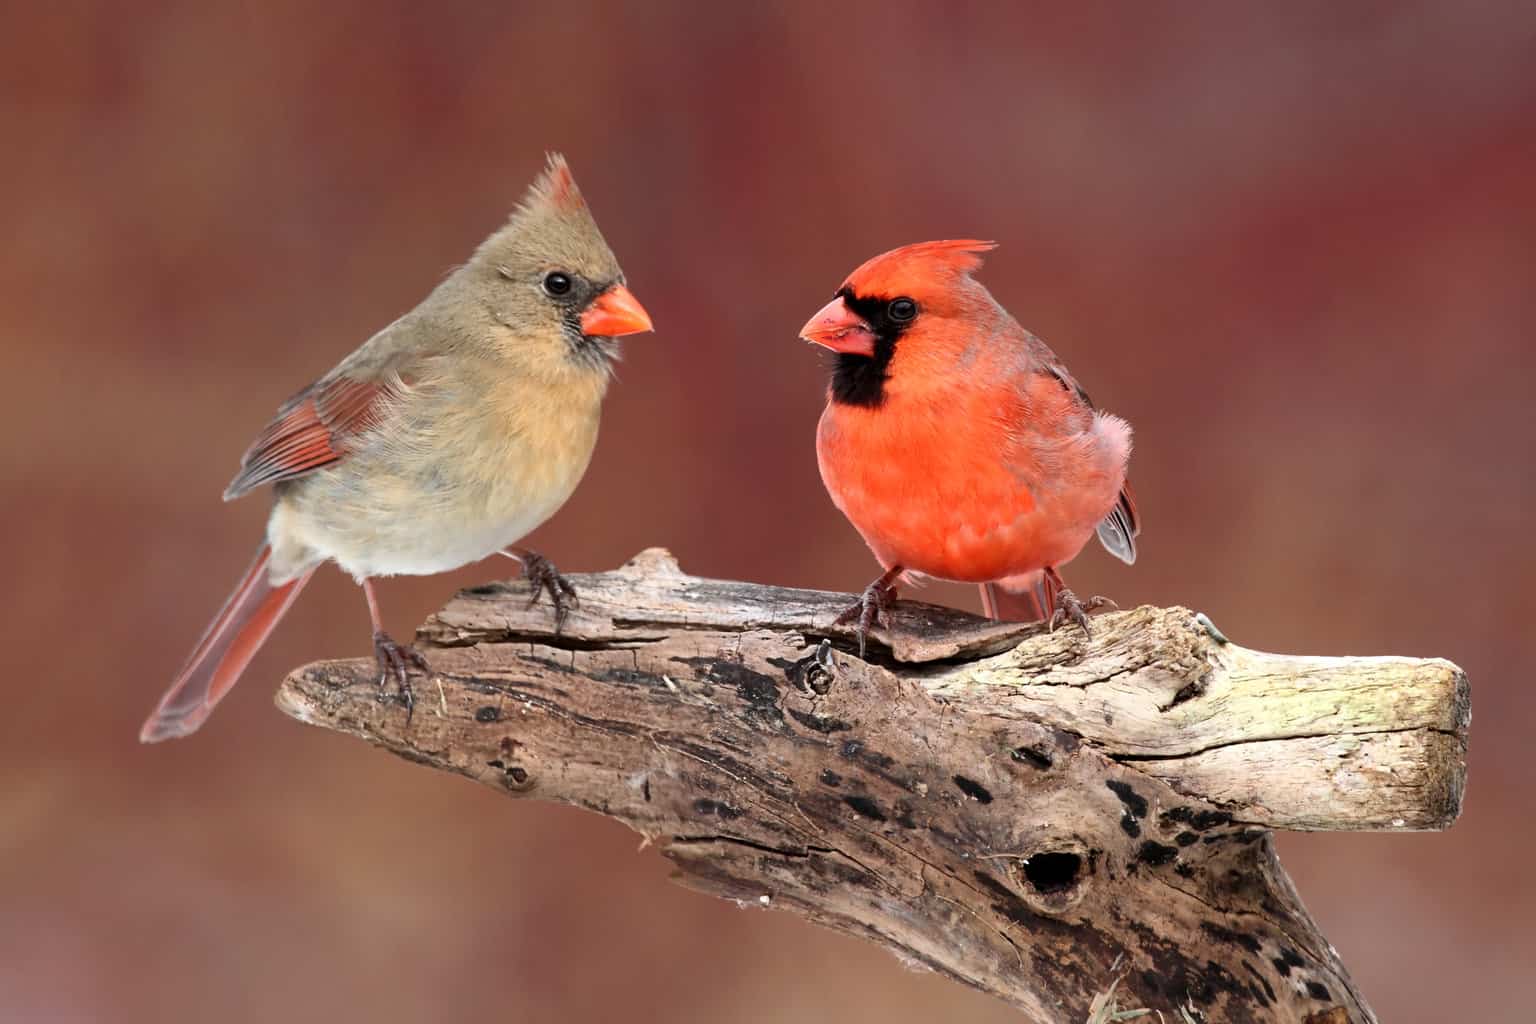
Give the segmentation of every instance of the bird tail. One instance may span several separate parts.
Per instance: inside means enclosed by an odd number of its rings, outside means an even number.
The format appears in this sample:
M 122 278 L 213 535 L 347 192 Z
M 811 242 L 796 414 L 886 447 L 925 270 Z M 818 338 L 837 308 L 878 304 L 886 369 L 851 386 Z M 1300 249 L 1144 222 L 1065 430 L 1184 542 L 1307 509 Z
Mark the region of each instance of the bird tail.
M 147 743 L 188 735 L 200 727 L 220 699 L 230 690 L 314 572 L 313 567 L 293 579 L 274 587 L 267 581 L 271 547 L 263 543 L 244 577 L 216 616 L 161 701 L 140 731 L 139 741 Z
M 989 618 L 1001 621 L 1031 622 L 1045 620 L 1055 613 L 1056 595 L 1054 587 L 1042 570 L 1002 580 L 980 584 L 983 612 Z

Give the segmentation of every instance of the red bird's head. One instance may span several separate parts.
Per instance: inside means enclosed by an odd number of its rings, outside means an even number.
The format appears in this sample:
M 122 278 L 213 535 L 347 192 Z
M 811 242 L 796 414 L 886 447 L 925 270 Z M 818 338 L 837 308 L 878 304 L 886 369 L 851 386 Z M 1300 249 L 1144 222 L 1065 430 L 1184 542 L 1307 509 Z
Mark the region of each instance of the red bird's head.
M 799 336 L 837 353 L 831 392 L 833 402 L 873 407 L 883 404 L 896 355 L 918 375 L 959 360 L 968 346 L 974 345 L 981 317 L 1002 312 L 985 289 L 969 275 L 981 265 L 981 255 L 997 246 L 995 242 L 966 239 L 923 242 L 898 248 L 870 259 L 851 273 L 831 300 L 806 323 Z

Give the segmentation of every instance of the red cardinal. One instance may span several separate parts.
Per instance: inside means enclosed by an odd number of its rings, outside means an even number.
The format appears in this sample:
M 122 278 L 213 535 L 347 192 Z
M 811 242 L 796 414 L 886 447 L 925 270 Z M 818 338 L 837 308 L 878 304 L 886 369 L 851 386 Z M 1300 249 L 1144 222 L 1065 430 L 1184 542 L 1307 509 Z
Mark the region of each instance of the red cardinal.
M 225 500 L 266 484 L 275 485 L 265 544 L 139 735 L 147 742 L 185 735 L 197 729 L 231 687 L 319 565 L 332 560 L 358 580 L 367 598 L 382 685 L 393 674 L 409 707 L 408 665 L 427 668 L 421 655 L 384 634 L 371 582 L 375 576 L 439 573 L 501 551 L 522 562 L 536 598 L 547 589 L 559 622 L 574 591 L 543 557 L 509 546 L 551 516 L 571 494 L 586 469 L 597 435 L 599 410 L 617 353 L 614 337 L 652 329 L 648 315 L 624 285 L 623 273 L 593 220 L 563 159 L 556 155 L 509 221 L 414 309 L 373 337 L 314 384 L 288 401 L 246 454 Z
M 886 571 L 843 618 L 859 619 L 860 644 L 905 580 L 917 575 L 980 583 L 985 611 L 991 618 L 1024 621 L 1046 619 L 1053 627 L 1068 617 L 1087 630 L 1086 610 L 1108 602 L 1095 598 L 1084 604 L 1066 588 L 1059 573 L 1094 534 L 1115 557 L 1134 563 L 1139 522 L 1126 471 L 1132 432 L 1123 420 L 1094 408 L 1085 392 L 1043 341 L 1023 329 L 971 275 L 995 242 L 950 239 L 909 245 L 877 256 L 855 270 L 800 334 L 838 354 L 816 441 L 820 471 L 834 503 L 851 520 Z

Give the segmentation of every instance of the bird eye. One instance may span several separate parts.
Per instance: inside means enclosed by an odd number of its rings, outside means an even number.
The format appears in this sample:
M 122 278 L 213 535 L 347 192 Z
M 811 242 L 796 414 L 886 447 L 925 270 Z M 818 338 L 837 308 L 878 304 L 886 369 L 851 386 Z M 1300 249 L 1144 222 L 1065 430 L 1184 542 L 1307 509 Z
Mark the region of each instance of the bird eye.
M 899 323 L 909 322 L 916 317 L 918 311 L 917 304 L 909 298 L 901 297 L 891 301 L 887 308 L 887 315 L 893 321 Z
M 543 287 L 547 294 L 554 296 L 562 296 L 568 294 L 573 286 L 572 278 L 567 274 L 557 270 L 546 275 L 543 281 Z

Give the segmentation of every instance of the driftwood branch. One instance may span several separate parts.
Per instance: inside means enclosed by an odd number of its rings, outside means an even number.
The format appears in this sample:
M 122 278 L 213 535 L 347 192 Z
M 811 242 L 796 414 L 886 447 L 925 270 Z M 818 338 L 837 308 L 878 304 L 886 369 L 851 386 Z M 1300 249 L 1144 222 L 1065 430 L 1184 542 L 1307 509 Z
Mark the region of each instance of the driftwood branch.
M 1375 1020 L 1277 862 L 1269 829 L 1438 829 L 1457 817 L 1465 775 L 1468 686 L 1459 668 L 1438 659 L 1289 657 L 1251 651 L 1225 641 L 1206 619 L 1182 608 L 1144 608 L 1096 617 L 1091 643 L 1078 631 L 985 622 L 959 612 L 905 601 L 865 663 L 835 619 L 850 597 L 687 577 L 664 551 L 650 550 L 619 571 L 574 578 L 582 603 L 556 637 L 547 606 L 530 609 L 522 581 L 464 591 L 417 633 L 436 675 L 417 684 L 414 714 L 379 696 L 372 660 L 320 662 L 291 674 L 277 698 L 286 713 L 511 793 L 581 805 L 629 824 L 678 865 L 682 882 L 710 893 L 787 910 L 890 947 L 902 957 L 999 996 L 1038 1021 L 1080 1024 L 1101 1008 L 1112 983 L 1119 1007 L 1159 1010 L 1165 1020 L 1363 1022 Z

